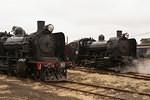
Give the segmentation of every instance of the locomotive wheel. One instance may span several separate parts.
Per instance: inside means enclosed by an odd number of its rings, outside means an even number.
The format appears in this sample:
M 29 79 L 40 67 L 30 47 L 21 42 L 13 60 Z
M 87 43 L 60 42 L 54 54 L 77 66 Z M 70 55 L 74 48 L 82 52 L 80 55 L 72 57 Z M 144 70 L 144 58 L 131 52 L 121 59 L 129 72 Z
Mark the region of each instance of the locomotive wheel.
M 41 73 L 41 81 L 55 81 L 56 79 L 56 77 L 53 69 L 46 68 L 42 68 Z
M 41 81 L 45 81 L 46 73 L 45 69 L 42 69 L 41 72 L 41 76 L 40 74 Z
M 58 80 L 62 80 L 65 81 L 67 77 L 67 70 L 65 68 L 61 68 L 57 70 L 56 73 L 55 73 Z
M 17 64 L 16 68 L 16 72 L 17 76 L 22 77 L 26 77 L 26 73 L 27 67 L 26 63 L 22 61 L 18 61 Z

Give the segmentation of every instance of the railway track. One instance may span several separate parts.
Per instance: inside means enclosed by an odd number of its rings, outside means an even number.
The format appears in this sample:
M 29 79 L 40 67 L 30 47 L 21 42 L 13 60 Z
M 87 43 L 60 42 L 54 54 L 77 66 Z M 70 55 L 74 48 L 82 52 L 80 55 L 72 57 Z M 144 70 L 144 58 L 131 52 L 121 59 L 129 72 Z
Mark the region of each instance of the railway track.
M 111 99 L 120 100 L 129 100 L 129 98 L 127 98 L 132 96 L 132 94 L 136 94 L 142 96 L 146 96 L 150 97 L 150 93 L 146 93 L 135 91 L 121 89 L 110 87 L 103 86 L 90 84 L 83 83 L 74 81 L 64 81 L 66 82 L 56 83 L 46 83 L 46 84 L 61 88 L 67 89 L 73 91 L 81 92 L 94 95 L 102 97 L 106 97 Z M 121 95 L 126 95 L 126 97 L 122 97 Z M 104 92 L 107 91 L 107 93 Z
M 45 85 L 43 84 L 48 85 L 60 88 L 69 90 L 74 91 L 81 92 L 87 94 L 103 97 L 105 98 L 103 99 L 107 99 L 110 98 L 108 99 L 119 100 L 132 100 L 134 99 L 132 95 L 134 94 L 140 96 L 146 96 L 150 98 L 150 93 L 146 93 L 142 92 L 129 90 L 125 89 L 122 89 L 111 87 L 99 85 L 89 84 L 81 82 L 80 82 L 69 80 L 62 82 L 41 82 L 43 85 Z M 25 82 L 24 78 L 16 78 L 23 81 L 24 82 Z M 37 80 L 31 80 L 31 82 L 37 82 Z M 10 78 L 12 77 L 13 78 L 11 75 Z M 130 98 L 130 99 L 128 98 L 129 96 Z
M 126 77 L 130 78 L 143 80 L 148 81 L 150 81 L 150 74 L 146 74 L 132 73 L 124 73 L 116 72 L 111 70 L 105 69 L 107 70 L 98 70 L 94 68 L 90 68 L 80 67 L 74 67 L 72 68 L 71 69 L 71 70 L 75 70 L 80 71 L 91 73 L 96 73 L 109 75 L 113 75 L 117 76 Z

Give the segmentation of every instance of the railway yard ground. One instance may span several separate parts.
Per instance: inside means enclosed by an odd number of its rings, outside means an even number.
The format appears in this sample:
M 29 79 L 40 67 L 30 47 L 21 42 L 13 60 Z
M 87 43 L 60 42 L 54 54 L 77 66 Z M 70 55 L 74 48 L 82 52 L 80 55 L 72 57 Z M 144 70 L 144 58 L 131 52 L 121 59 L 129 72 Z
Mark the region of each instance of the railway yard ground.
M 30 79 L 22 79 L 14 77 L 1 74 L 0 75 L 0 100 L 150 100 L 150 75 L 130 75 L 120 74 L 120 75 L 109 73 L 103 73 L 91 72 L 80 70 L 74 70 L 70 69 L 69 71 L 68 69 L 68 81 L 62 82 L 55 82 L 47 83 L 34 81 Z

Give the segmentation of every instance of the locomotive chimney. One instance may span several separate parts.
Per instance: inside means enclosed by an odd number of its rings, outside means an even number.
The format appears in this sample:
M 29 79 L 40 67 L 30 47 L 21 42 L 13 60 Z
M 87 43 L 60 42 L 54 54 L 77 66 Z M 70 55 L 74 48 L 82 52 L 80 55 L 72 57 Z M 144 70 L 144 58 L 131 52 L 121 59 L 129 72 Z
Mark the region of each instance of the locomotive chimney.
M 122 30 L 117 30 L 117 36 L 119 39 L 122 35 Z
M 43 30 L 42 29 L 45 25 L 45 21 L 37 21 L 37 31 Z

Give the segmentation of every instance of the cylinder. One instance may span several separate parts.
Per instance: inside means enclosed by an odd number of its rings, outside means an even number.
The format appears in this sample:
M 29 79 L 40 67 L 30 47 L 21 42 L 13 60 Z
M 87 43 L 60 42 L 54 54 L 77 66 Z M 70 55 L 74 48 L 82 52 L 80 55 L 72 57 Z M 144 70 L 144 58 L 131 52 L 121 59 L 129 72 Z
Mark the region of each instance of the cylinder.
M 45 25 L 45 21 L 37 21 L 37 31 L 43 30 L 42 29 Z
M 119 39 L 122 35 L 122 30 L 117 30 L 117 36 Z

